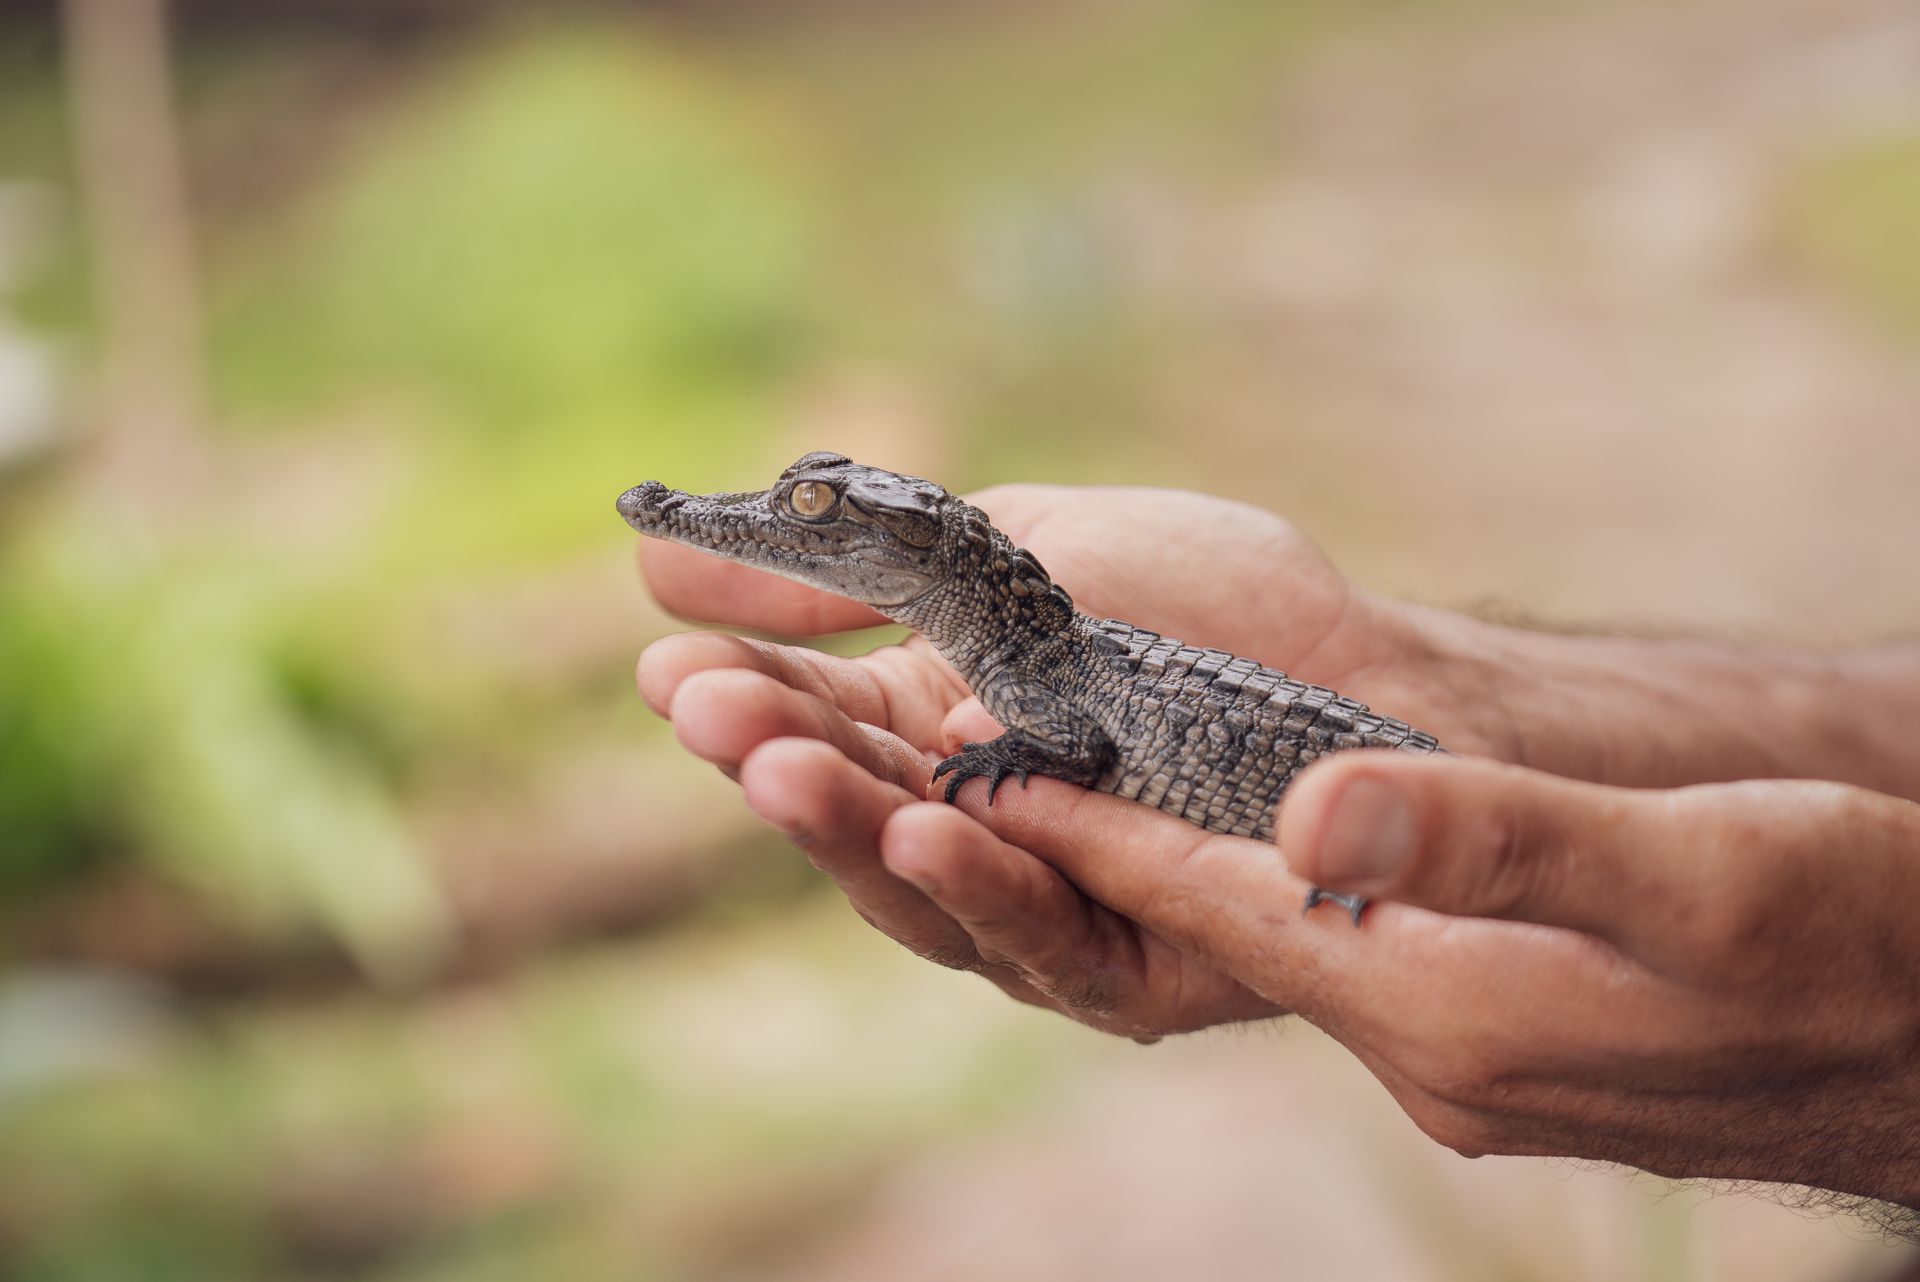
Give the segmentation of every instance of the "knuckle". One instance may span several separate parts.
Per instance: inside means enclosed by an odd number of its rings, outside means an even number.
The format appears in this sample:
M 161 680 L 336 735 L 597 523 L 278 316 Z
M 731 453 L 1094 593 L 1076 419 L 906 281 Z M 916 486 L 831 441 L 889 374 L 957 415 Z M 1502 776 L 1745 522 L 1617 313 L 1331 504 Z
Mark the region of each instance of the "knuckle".
M 1757 955 L 1772 923 L 1773 914 L 1762 909 L 1751 896 L 1738 887 L 1730 887 L 1726 891 L 1700 898 L 1688 913 L 1685 930 L 1700 961 L 1713 968 L 1740 970 Z
M 1054 986 L 1041 983 L 1026 969 L 1013 962 L 988 957 L 975 970 L 1006 995 L 1022 1003 L 1054 1010 L 1079 1024 L 1108 1035 L 1129 1038 L 1142 1044 L 1152 1044 L 1174 1030 L 1151 1022 L 1122 1017 L 1103 1002 L 1082 1003 L 1065 996 Z
M 1096 1014 L 1109 1014 L 1115 1009 L 1117 1002 L 1114 986 L 1104 973 L 1097 969 L 1074 969 L 1045 982 L 1035 981 L 1050 995 L 1071 1010 Z
M 1119 986 L 1106 968 L 1094 958 L 1072 952 L 1046 962 L 1032 957 L 1017 957 L 997 951 L 982 950 L 987 962 L 1003 966 L 1031 987 L 1077 1015 L 1103 1016 L 1113 1013 L 1119 1004 Z
M 853 903 L 854 912 L 866 923 L 922 959 L 951 970 L 980 973 L 986 972 L 991 966 L 969 942 L 950 940 L 929 941 L 923 936 L 884 921 L 859 903 Z
M 1719 824 L 1700 836 L 1689 860 L 1697 868 L 1716 871 L 1669 890 L 1679 930 L 1700 962 L 1717 969 L 1750 957 L 1779 920 L 1778 887 L 1763 854 L 1767 848 L 1763 835 L 1741 822 Z
M 913 950 L 924 959 L 944 968 L 965 972 L 979 971 L 984 964 L 975 950 L 960 945 L 950 944 L 940 944 Z
M 1487 1049 L 1471 1046 L 1455 1046 L 1434 1055 L 1413 1070 L 1412 1075 L 1427 1093 L 1444 1103 L 1470 1109 L 1492 1106 L 1500 1103 L 1507 1093 L 1509 1074 L 1505 1062 Z
M 1412 1117 L 1418 1127 L 1434 1141 L 1464 1157 L 1477 1158 L 1501 1151 L 1503 1138 L 1500 1128 L 1490 1120 L 1467 1109 L 1444 1104 L 1431 1104 L 1412 1109 Z
M 1168 852 L 1164 873 L 1146 893 L 1148 897 L 1135 915 L 1139 919 L 1165 924 L 1179 930 L 1190 929 L 1217 916 L 1219 906 L 1215 898 L 1218 881 L 1215 868 L 1223 854 L 1232 851 L 1227 843 L 1241 840 L 1197 830 L 1176 848 Z
M 1140 1020 L 1088 1010 L 1066 1007 L 1064 1012 L 1077 1022 L 1108 1035 L 1127 1039 L 1141 1046 L 1153 1045 L 1180 1031 L 1152 1020 Z
M 1497 912 L 1513 913 L 1527 906 L 1558 902 L 1565 889 L 1565 863 L 1555 850 L 1543 849 L 1540 842 L 1531 839 L 1522 817 L 1510 806 L 1501 808 L 1484 820 L 1484 830 L 1478 837 L 1480 848 L 1489 852 L 1481 893 L 1487 898 L 1488 906 Z
M 1796 781 L 1790 784 L 1746 785 L 1721 785 L 1712 790 L 1681 790 L 1673 799 L 1674 808 L 1688 807 L 1690 847 L 1686 852 L 1687 876 L 1667 889 L 1679 945 L 1707 970 L 1734 978 L 1752 971 L 1754 957 L 1779 952 L 1782 944 L 1799 930 L 1805 911 L 1819 902 L 1830 871 L 1822 862 L 1806 860 L 1803 838 L 1781 824 L 1777 802 L 1784 789 L 1797 794 L 1799 816 L 1817 815 L 1821 806 L 1858 793 L 1846 785 Z M 1750 793 L 1749 805 L 1729 805 L 1743 790 Z M 1714 810 L 1703 821 L 1696 807 L 1710 802 Z

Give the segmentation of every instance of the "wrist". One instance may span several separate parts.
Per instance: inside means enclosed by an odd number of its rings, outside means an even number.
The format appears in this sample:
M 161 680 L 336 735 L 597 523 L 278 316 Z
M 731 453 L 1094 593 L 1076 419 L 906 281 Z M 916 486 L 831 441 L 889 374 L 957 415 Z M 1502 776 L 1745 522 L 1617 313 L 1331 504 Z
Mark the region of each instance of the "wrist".
M 1501 759 L 1559 775 L 1621 786 L 1674 786 L 1720 779 L 1779 776 L 1783 764 L 1762 726 L 1778 734 L 1782 720 L 1761 710 L 1775 701 L 1797 702 L 1783 674 L 1774 682 L 1764 681 L 1734 649 L 1706 642 L 1591 636 L 1544 632 L 1449 612 L 1422 610 L 1420 624 L 1482 738 Z
M 1920 797 L 1920 747 L 1908 742 L 1903 730 L 1920 718 L 1920 651 L 1909 646 L 1824 652 L 1757 648 L 1710 640 L 1586 636 L 1525 629 L 1456 613 L 1408 606 L 1406 613 L 1478 739 L 1498 758 L 1561 775 L 1622 786 L 1663 787 L 1746 778 L 1797 777 L 1836 779 L 1899 796 Z
M 1666 787 L 1721 780 L 1773 777 L 1793 773 L 1780 749 L 1782 728 L 1803 720 L 1806 678 L 1792 662 L 1761 663 L 1733 646 L 1688 639 L 1661 640 L 1547 633 L 1470 619 L 1465 633 L 1484 684 L 1501 692 L 1488 705 L 1506 719 L 1516 762 L 1536 769 L 1617 786 Z

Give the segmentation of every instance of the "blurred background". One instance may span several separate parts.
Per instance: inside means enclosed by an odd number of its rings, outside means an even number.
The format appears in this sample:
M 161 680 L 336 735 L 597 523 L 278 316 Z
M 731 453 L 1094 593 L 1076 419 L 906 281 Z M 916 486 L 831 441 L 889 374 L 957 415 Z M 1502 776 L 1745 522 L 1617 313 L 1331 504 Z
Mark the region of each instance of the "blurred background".
M 868 930 L 642 709 L 629 684 L 638 648 L 674 626 L 638 590 L 613 496 L 645 477 L 696 489 L 755 487 L 804 450 L 829 447 L 961 487 L 1008 479 L 1177 484 L 1251 500 L 1291 515 L 1365 584 L 1444 605 L 1493 603 L 1559 622 L 1844 643 L 1920 627 L 1920 8 L 1905 0 L 964 0 L 908 5 L 799 0 L 517 5 L 466 0 L 0 0 L 0 1278 L 217 1279 L 1788 1279 L 1888 1277 L 1911 1261 L 1854 1222 L 1533 1159 L 1460 1160 L 1426 1142 L 1340 1049 L 1306 1026 L 1215 1032 L 1147 1049 L 1105 1041 L 905 955 Z

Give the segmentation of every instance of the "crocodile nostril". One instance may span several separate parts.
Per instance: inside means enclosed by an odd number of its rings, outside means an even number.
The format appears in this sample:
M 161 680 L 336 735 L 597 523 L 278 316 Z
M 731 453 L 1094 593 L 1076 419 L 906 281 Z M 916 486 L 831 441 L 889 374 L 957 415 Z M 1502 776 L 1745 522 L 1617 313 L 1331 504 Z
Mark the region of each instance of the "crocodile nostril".
M 639 517 L 648 515 L 654 506 L 653 500 L 660 483 L 652 482 L 631 488 L 620 495 L 616 505 L 621 516 L 630 520 Z

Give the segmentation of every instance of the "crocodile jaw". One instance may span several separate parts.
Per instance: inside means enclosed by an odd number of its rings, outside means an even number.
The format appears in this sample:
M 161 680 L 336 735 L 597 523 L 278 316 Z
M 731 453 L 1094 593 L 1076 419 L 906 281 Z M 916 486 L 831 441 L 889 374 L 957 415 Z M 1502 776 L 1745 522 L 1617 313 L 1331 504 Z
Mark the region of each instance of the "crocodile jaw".
M 885 610 L 906 605 L 934 587 L 934 580 L 919 566 L 902 563 L 892 543 L 876 531 L 849 520 L 818 526 L 784 516 L 774 505 L 776 490 L 698 496 L 649 480 L 624 492 L 616 502 L 619 513 L 633 529 L 644 535 L 674 542 Z

